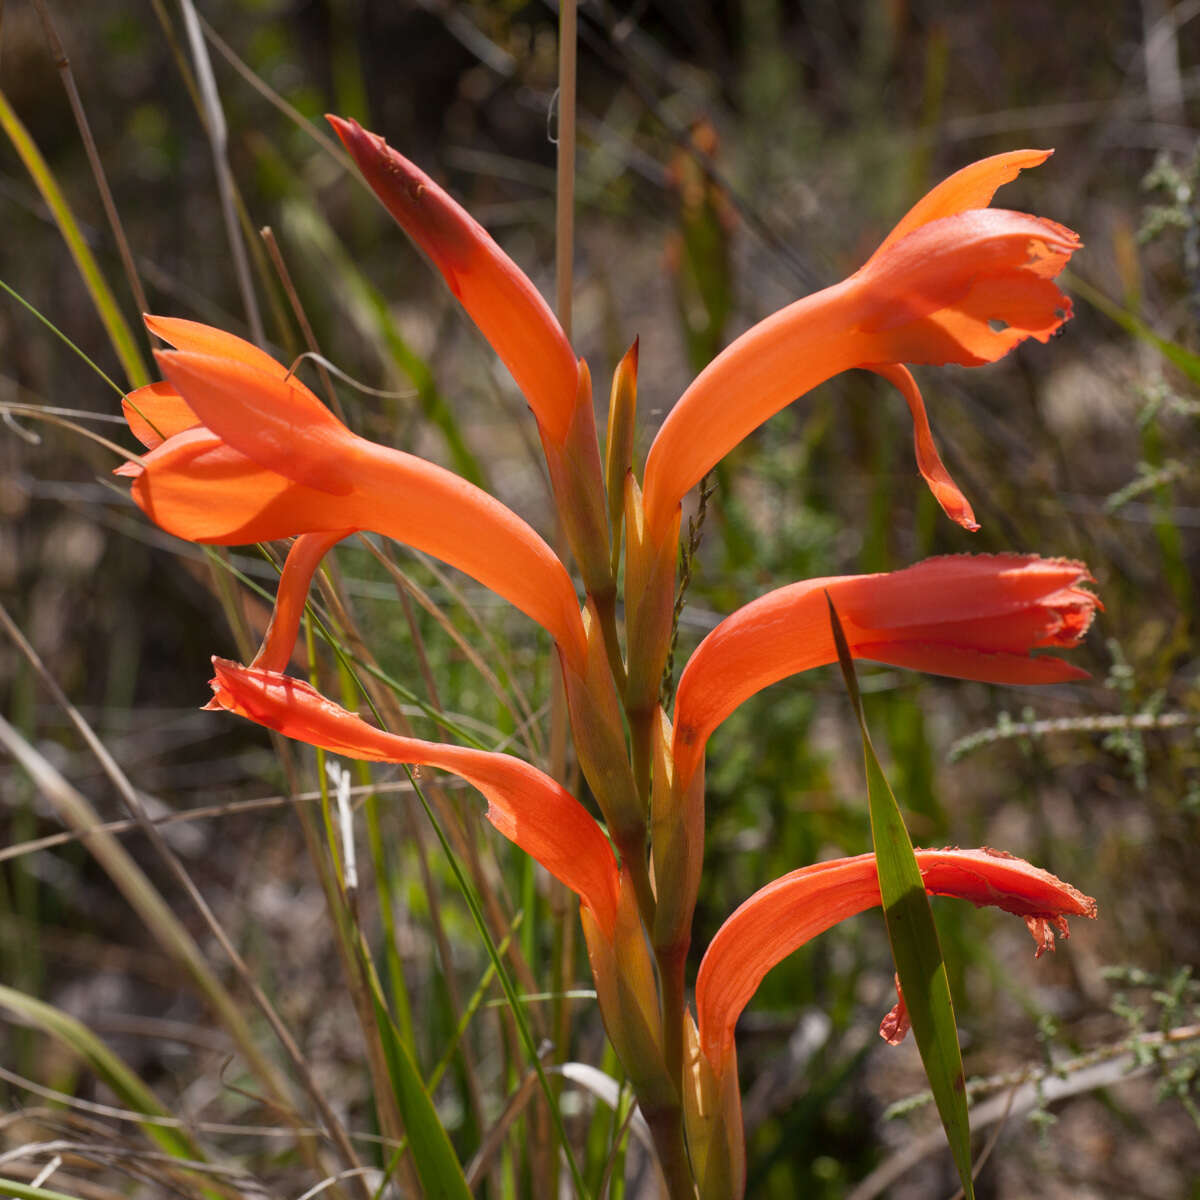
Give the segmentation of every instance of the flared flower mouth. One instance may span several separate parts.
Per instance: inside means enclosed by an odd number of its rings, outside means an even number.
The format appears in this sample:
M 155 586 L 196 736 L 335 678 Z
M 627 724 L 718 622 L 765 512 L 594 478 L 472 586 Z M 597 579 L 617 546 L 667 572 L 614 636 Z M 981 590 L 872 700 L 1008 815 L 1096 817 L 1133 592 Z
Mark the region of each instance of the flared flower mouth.
M 683 495 L 734 446 L 776 412 L 826 379 L 857 366 L 874 369 L 901 387 L 914 418 L 918 467 L 947 513 L 966 528 L 976 528 L 972 510 L 943 467 L 929 430 L 920 393 L 901 363 L 976 365 L 996 360 L 1030 337 L 1045 342 L 1071 315 L 1071 304 L 1052 281 L 1081 243 L 1077 235 L 1055 222 L 1027 214 L 987 208 L 997 188 L 1048 157 L 1049 151 L 1024 150 L 980 160 L 948 178 L 914 206 L 862 268 L 846 280 L 780 310 L 739 337 L 698 375 L 666 417 L 647 457 L 644 487 L 647 522 L 656 540 L 665 537 Z
M 808 866 L 775 880 L 745 901 L 717 931 L 701 963 L 695 988 L 701 1047 L 719 1077 L 732 1056 L 736 1022 L 767 972 L 789 954 L 840 921 L 881 903 L 875 855 L 866 854 Z M 1054 933 L 1068 937 L 1068 916 L 1096 917 L 1096 901 L 1050 873 L 1012 855 L 986 847 L 981 849 L 915 850 L 916 859 L 928 894 L 966 899 L 978 906 L 992 906 L 1023 918 L 1035 939 L 1035 957 L 1054 948 Z M 884 1032 L 897 1041 L 907 1026 L 900 1005 L 885 1018 Z
M 440 466 L 356 436 L 287 368 L 242 339 L 194 322 L 148 316 L 147 328 L 180 348 L 156 354 L 168 379 L 131 393 L 123 403 L 132 430 L 150 451 L 117 472 L 133 478 L 133 500 L 158 524 L 175 535 L 196 542 L 235 545 L 312 533 L 345 535 L 358 529 L 378 532 L 438 557 L 503 596 L 550 632 L 570 662 L 578 664 L 584 657 L 584 634 L 575 589 L 562 562 L 526 522 L 490 495 Z
M 761 689 L 798 672 L 838 661 L 828 618 L 827 596 L 838 610 L 853 656 L 930 673 L 997 683 L 1053 683 L 1088 677 L 1086 671 L 1052 655 L 1032 655 L 1032 650 L 1073 648 L 1089 629 L 1100 601 L 1085 585 L 1092 579 L 1082 562 L 1025 555 L 964 555 L 933 558 L 892 573 L 807 580 L 766 594 L 726 618 L 705 638 L 684 667 L 677 691 L 674 736 L 675 766 L 684 785 L 697 768 L 709 735 L 738 705 Z

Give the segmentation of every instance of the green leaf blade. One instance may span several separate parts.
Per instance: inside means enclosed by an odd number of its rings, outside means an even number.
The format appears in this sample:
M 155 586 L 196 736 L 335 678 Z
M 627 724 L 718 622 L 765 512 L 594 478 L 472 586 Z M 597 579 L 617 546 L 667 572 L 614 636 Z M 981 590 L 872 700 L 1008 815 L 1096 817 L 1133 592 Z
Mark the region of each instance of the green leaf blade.
M 838 616 L 828 593 L 831 624 L 840 664 L 863 741 L 871 828 L 886 926 L 896 968 L 914 1037 L 967 1200 L 974 1198 L 965 1079 L 947 973 L 923 880 L 900 809 L 873 747 L 866 724 L 852 657 Z

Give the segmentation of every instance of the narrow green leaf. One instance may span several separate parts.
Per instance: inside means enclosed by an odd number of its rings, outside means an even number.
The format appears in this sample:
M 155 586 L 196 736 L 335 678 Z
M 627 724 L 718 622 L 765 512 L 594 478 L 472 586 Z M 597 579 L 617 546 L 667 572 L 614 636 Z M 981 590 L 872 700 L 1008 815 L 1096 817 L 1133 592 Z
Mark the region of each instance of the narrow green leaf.
M 471 1193 L 454 1149 L 413 1059 L 393 1021 L 378 987 L 377 976 L 368 971 L 376 1019 L 397 1106 L 403 1119 L 409 1147 L 425 1196 L 431 1200 L 443 1199 L 471 1200 Z
M 83 236 L 72 211 L 45 159 L 4 95 L 0 91 L 0 125 L 8 136 L 50 211 L 74 259 L 115 352 L 133 388 L 151 381 L 133 335 L 123 316 L 108 284 Z
M 1178 368 L 1194 383 L 1200 384 L 1200 356 L 1177 343 L 1158 335 L 1140 318 L 1073 273 L 1065 272 L 1062 280 L 1071 290 L 1130 334 L 1156 349 L 1161 355 Z
M 886 926 L 913 1033 L 962 1184 L 965 1200 L 973 1200 L 972 1160 L 964 1074 L 949 983 L 928 898 L 902 814 L 874 750 L 866 724 L 853 661 L 833 601 L 826 593 L 839 661 L 863 741 L 871 825 Z
M 0 1008 L 35 1026 L 82 1058 L 98 1078 L 108 1086 L 127 1110 L 149 1117 L 165 1118 L 171 1115 L 154 1094 L 130 1068 L 89 1029 L 75 1018 L 55 1007 L 15 989 L 0 984 Z M 141 1126 L 147 1137 L 169 1155 L 183 1160 L 204 1161 L 205 1154 L 183 1129 L 150 1121 Z M 208 1195 L 218 1196 L 221 1192 L 213 1190 Z
M 0 1196 L 16 1198 L 14 1200 L 79 1200 L 79 1198 L 61 1192 L 34 1186 L 5 1178 L 0 1178 Z

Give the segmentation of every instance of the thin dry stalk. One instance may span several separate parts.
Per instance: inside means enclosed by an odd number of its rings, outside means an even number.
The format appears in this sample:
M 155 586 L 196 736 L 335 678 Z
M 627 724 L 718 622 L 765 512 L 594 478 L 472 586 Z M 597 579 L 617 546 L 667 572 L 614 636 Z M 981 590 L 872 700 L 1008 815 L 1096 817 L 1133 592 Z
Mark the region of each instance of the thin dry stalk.
M 253 342 L 264 347 L 266 340 L 250 270 L 248 254 L 242 239 L 236 210 L 234 181 L 228 159 L 228 133 L 215 78 L 192 0 L 180 0 L 185 30 L 195 66 L 199 94 L 207 119 L 206 125 L 216 172 L 219 200 L 233 261 L 234 268 Z
M 271 263 L 276 272 L 304 338 L 305 343 L 312 355 L 320 375 L 329 405 L 341 420 L 345 421 L 345 413 L 326 366 L 310 322 L 298 295 L 272 229 L 268 225 L 260 228 L 260 235 L 267 249 Z
M 69 58 L 52 19 L 46 0 L 35 0 L 49 46 L 69 101 L 119 254 L 125 274 L 139 312 L 149 312 L 149 306 L 119 214 L 116 207 L 72 70 Z
M 293 1115 L 287 1082 L 259 1049 L 234 1000 L 215 977 L 199 949 L 128 854 L 112 836 L 95 833 L 100 820 L 84 797 L 68 784 L 6 721 L 0 736 L 29 773 L 84 836 L 84 841 L 169 949 L 179 956 L 207 995 L 241 1050 L 285 1113 Z M 139 796 L 113 757 L 65 694 L 1 604 L 0 623 L 60 706 L 71 720 L 145 834 L 193 903 L 276 1036 L 306 1089 L 344 1163 L 356 1166 L 357 1158 L 343 1127 L 326 1100 L 297 1044 L 179 859 L 145 811 Z M 311 1147 L 310 1139 L 300 1138 L 301 1148 Z
M 516 707 L 521 720 L 519 729 L 527 735 L 523 743 L 524 751 L 536 762 L 546 753 L 544 745 L 539 737 L 536 717 L 523 690 L 515 681 L 511 689 L 506 689 L 485 658 L 456 627 L 443 610 L 416 581 L 371 539 L 360 535 L 360 541 L 392 577 L 401 596 L 410 596 L 438 623 L 442 630 L 482 677 L 502 705 L 507 708 Z

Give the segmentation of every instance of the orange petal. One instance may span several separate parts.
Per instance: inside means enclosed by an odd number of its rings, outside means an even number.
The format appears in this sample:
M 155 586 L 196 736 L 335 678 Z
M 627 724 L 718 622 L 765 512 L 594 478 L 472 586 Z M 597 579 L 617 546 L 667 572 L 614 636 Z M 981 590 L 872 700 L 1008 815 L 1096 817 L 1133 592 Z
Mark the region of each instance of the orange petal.
M 262 644 L 251 665 L 255 668 L 283 672 L 292 658 L 312 578 L 324 557 L 337 544 L 353 530 L 337 530 L 332 532 L 306 533 L 298 536 L 289 549 L 280 578 L 274 609 Z
M 218 328 L 189 320 L 144 314 L 143 320 L 149 331 L 178 350 L 241 362 L 282 379 L 287 376 L 288 370 L 270 355 L 252 343 Z
M 272 540 L 314 530 L 346 528 L 345 510 L 327 493 L 306 488 L 264 468 L 230 447 L 202 425 L 176 435 L 143 457 L 145 468 L 137 475 L 132 492 L 135 501 L 151 520 L 177 537 L 200 543 L 235 545 Z
M 576 359 L 563 330 L 535 286 L 477 222 L 430 177 L 384 142 L 383 138 L 361 128 L 356 122 L 329 115 L 329 120 L 374 191 L 400 225 L 432 259 L 461 303 L 513 376 L 546 434 L 557 444 L 565 438 L 576 401 L 577 379 Z
M 944 466 L 934 440 L 920 391 L 910 372 L 900 364 L 879 365 L 872 369 L 900 390 L 908 405 L 914 428 L 914 447 L 919 470 L 942 509 L 953 520 L 972 532 L 979 528 L 971 506 Z
M 523 520 L 497 500 L 455 474 L 419 458 L 345 434 L 341 455 L 355 488 L 345 497 L 302 485 L 228 445 L 208 428 L 198 427 L 175 436 L 145 456 L 133 490 L 134 499 L 152 520 L 173 534 L 191 541 L 233 545 L 303 534 L 372 530 L 435 556 L 466 573 L 507 600 L 549 631 L 574 669 L 582 669 L 587 646 L 576 594 L 567 570 L 543 539 Z M 290 471 L 296 461 L 314 456 L 299 436 L 278 446 L 268 441 L 253 443 L 263 459 L 270 456 Z
M 1084 673 L 1060 659 L 1028 656 L 1035 647 L 1073 648 L 1086 633 L 1099 601 L 1081 585 L 1090 579 L 1082 563 L 1020 555 L 962 556 L 935 557 L 896 572 L 806 580 L 768 593 L 726 618 L 703 640 L 686 665 L 678 685 L 675 715 L 674 756 L 682 787 L 701 761 L 708 736 L 744 699 L 792 674 L 838 660 L 829 624 L 826 592 L 838 609 L 853 656 L 944 675 L 1000 683 L 1045 683 L 1077 678 Z
M 822 382 L 862 361 L 864 347 L 851 336 L 856 316 L 856 292 L 847 281 L 797 301 L 752 327 L 727 347 L 701 371 L 668 413 L 647 454 L 643 491 L 647 527 L 654 541 L 661 541 L 684 495 L 730 450 L 775 413 Z
M 174 388 L 168 382 L 155 382 L 130 392 L 122 398 L 122 410 L 130 430 L 146 449 L 154 449 L 172 435 L 201 424 L 200 420 Z
M 586 652 L 586 640 L 575 589 L 565 567 L 544 540 L 520 517 L 486 492 L 451 472 L 419 458 L 358 439 L 352 459 L 356 488 L 353 500 L 356 528 L 374 530 L 435 556 L 466 573 L 506 599 L 549 631 L 575 669 L 582 670 Z
M 1024 214 L 997 210 L 973 210 L 924 225 L 893 246 L 886 255 L 874 259 L 853 277 L 861 289 L 855 325 L 866 337 L 862 353 L 886 362 L 955 363 L 974 365 L 999 358 L 1031 334 L 1044 342 L 1071 314 L 1071 304 L 1050 281 L 1080 246 L 1078 236 L 1056 223 Z M 954 333 L 962 329 L 965 343 L 956 346 Z M 989 322 L 1006 326 L 991 332 Z
M 322 696 L 308 684 L 272 671 L 245 667 L 214 656 L 213 703 L 292 738 L 350 758 L 428 766 L 447 770 L 469 781 L 489 800 L 488 819 L 504 836 L 528 853 L 581 899 L 610 938 L 615 928 L 618 899 L 618 871 L 614 853 L 598 824 L 566 790 L 544 773 L 513 756 L 398 736 L 380 730 Z
M 702 1048 L 719 1074 L 732 1051 L 736 1022 L 766 973 L 786 956 L 839 921 L 881 903 L 874 854 L 820 863 L 795 871 L 772 882 L 744 902 L 718 930 L 702 960 L 696 982 L 696 1003 Z M 1039 929 L 1052 925 L 1065 932 L 1067 915 L 1095 918 L 1096 902 L 1053 875 L 1009 854 L 989 849 L 961 850 L 915 850 L 927 892 L 996 907 L 1040 924 Z
M 218 357 L 186 351 L 158 351 L 156 357 L 166 376 L 200 418 L 203 424 L 235 450 L 297 483 L 335 495 L 346 495 L 353 488 L 353 473 L 346 457 L 356 438 L 300 380 L 247 363 L 244 359 Z
M 1038 166 L 1049 158 L 1053 150 L 1029 150 L 1012 151 L 985 158 L 960 169 L 930 191 L 897 224 L 872 257 L 877 257 L 899 240 L 923 224 L 970 209 L 988 208 L 996 191 L 1000 186 L 1015 179 L 1022 169 Z

